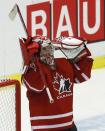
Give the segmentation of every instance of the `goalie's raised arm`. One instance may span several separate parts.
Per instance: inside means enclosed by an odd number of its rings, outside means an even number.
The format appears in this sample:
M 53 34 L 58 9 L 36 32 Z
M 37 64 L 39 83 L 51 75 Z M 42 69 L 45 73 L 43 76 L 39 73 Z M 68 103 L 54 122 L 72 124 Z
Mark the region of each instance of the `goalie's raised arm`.
M 59 47 L 63 49 L 72 49 L 73 47 L 73 49 L 80 46 L 80 45 L 87 44 L 87 40 L 84 39 L 79 37 L 66 37 L 60 36 L 62 37 L 59 37 L 52 41 L 53 44 L 55 48 L 59 48 Z

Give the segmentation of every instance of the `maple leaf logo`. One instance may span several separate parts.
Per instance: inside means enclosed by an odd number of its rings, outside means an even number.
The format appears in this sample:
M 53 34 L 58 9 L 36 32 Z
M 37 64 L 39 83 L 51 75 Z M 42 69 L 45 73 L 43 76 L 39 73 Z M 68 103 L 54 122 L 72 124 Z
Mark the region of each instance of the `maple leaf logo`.
M 61 74 L 60 76 L 57 72 L 56 75 L 54 78 L 54 83 L 53 81 L 54 89 L 60 92 L 58 93 L 61 94 L 65 92 L 71 92 L 71 89 L 70 88 L 72 84 L 69 78 L 65 79 Z

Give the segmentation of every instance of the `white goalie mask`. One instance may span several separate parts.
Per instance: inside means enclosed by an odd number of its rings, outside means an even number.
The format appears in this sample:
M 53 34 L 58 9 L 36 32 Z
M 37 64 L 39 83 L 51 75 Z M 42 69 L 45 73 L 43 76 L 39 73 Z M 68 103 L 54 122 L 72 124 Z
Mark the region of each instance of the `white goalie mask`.
M 50 39 L 46 38 L 45 40 L 42 40 L 40 52 L 40 59 L 42 63 L 43 61 L 43 63 L 48 65 L 52 68 L 50 69 L 55 69 L 54 55 L 54 47 L 51 42 Z

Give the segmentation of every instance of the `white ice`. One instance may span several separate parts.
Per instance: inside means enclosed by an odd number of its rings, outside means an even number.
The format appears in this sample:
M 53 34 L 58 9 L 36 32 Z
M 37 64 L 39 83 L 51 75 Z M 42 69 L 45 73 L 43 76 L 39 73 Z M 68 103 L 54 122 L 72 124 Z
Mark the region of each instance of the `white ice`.
M 78 128 L 78 131 L 105 131 L 105 69 L 97 69 L 92 71 L 91 79 L 89 81 L 79 84 L 80 85 L 75 85 L 74 92 L 74 119 L 76 124 Z

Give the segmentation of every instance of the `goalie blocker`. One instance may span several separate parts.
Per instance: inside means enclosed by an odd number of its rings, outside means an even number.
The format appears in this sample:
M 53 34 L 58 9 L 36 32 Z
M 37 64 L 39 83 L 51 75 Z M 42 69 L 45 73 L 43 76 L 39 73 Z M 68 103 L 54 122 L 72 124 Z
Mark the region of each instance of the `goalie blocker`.
M 40 58 L 40 55 L 39 56 L 39 62 L 44 75 L 45 80 L 50 93 L 52 99 L 54 100 L 52 104 L 50 103 L 48 99 L 48 95 L 45 88 L 46 88 L 43 82 L 43 81 L 38 64 L 36 59 L 32 59 L 32 56 L 35 56 L 36 52 L 36 47 L 37 46 L 33 46 L 32 38 L 29 43 L 30 47 L 32 42 L 32 49 L 31 47 L 29 52 L 28 44 L 26 44 L 26 40 L 20 40 L 20 43 L 24 60 L 25 65 L 27 66 L 27 70 L 23 73 L 23 78 L 22 76 L 23 81 L 27 88 L 27 96 L 29 100 L 30 118 L 32 129 L 34 131 L 36 130 L 41 131 L 57 131 L 69 129 L 73 129 L 72 128 L 74 124 L 73 115 L 73 93 L 74 83 L 80 83 L 89 79 L 91 75 L 91 69 L 93 61 L 93 59 L 89 57 L 92 55 L 86 47 L 86 46 L 87 45 L 83 46 L 85 41 L 84 41 L 80 39 L 80 40 L 76 38 L 74 41 L 73 40 L 72 42 L 73 38 L 65 38 L 58 42 L 58 39 L 54 40 L 56 41 L 56 45 L 53 47 L 56 49 L 60 49 L 65 54 L 67 58 L 58 58 L 50 57 L 55 60 L 54 61 L 54 68 L 52 68 L 50 64 L 46 62 L 45 64 Z M 81 59 L 75 60 L 71 59 L 70 56 L 71 48 L 67 48 L 68 46 L 70 47 L 70 43 L 76 46 L 71 50 L 74 50 L 72 54 L 76 58 L 79 54 L 80 56 L 81 52 L 86 51 L 86 55 L 82 55 Z M 47 46 L 52 43 L 48 41 L 47 41 L 41 37 L 40 36 L 41 45 L 40 47 L 41 49 L 37 51 L 39 55 L 40 54 L 42 49 L 44 47 L 45 41 L 48 42 Z M 33 41 L 39 44 L 39 41 L 35 40 Z M 77 45 L 75 45 L 76 43 L 74 42 L 77 40 Z M 69 55 L 65 52 L 68 51 Z M 63 47 L 65 44 L 67 47 Z M 34 49 L 35 51 L 34 53 L 32 53 Z M 80 42 L 78 45 L 78 41 Z M 31 55 L 29 54 L 31 51 Z M 82 45 L 82 50 L 81 48 Z M 79 49 L 80 46 L 80 51 Z M 75 54 L 76 51 L 76 56 Z M 76 127 L 75 130 L 76 131 Z

